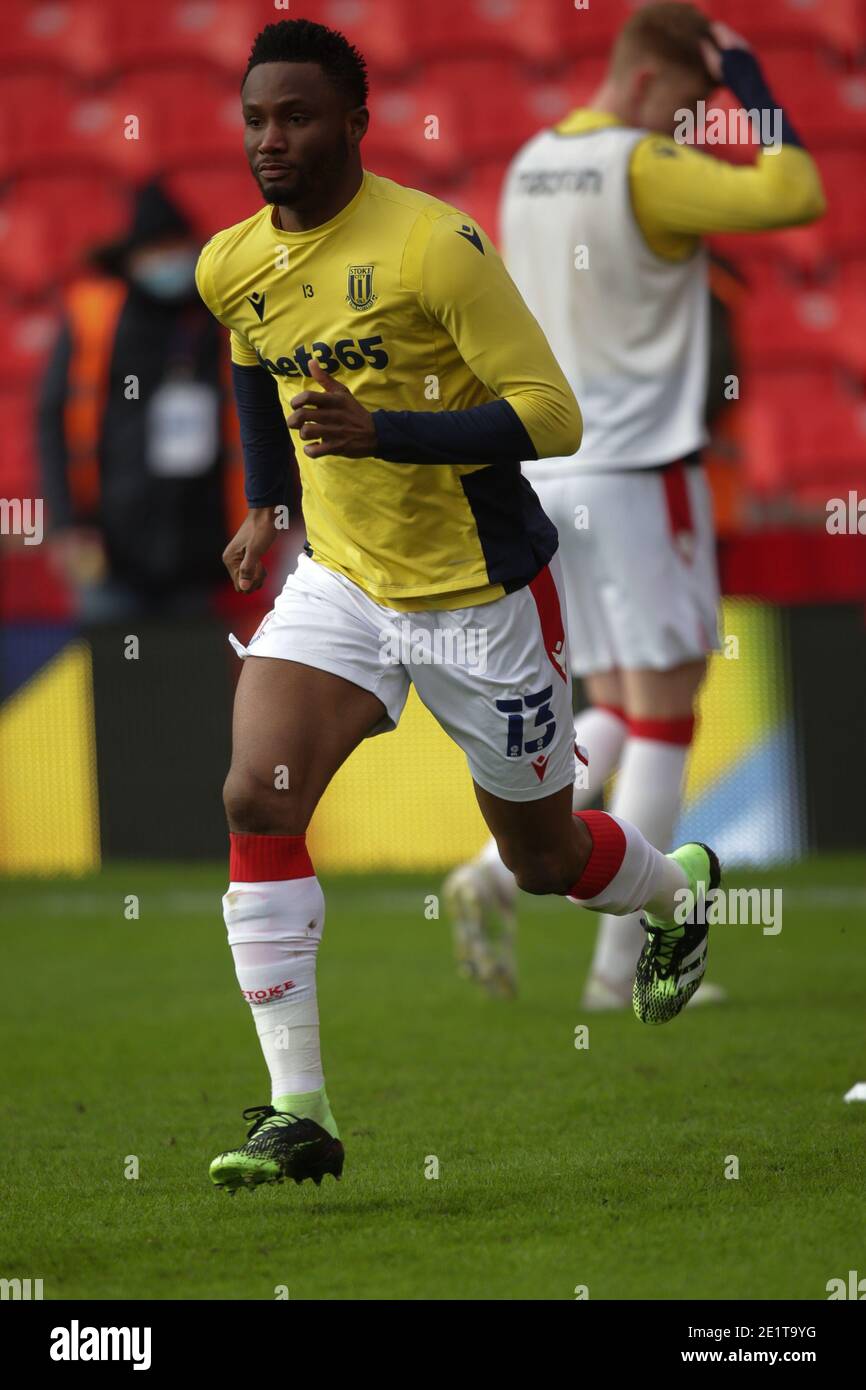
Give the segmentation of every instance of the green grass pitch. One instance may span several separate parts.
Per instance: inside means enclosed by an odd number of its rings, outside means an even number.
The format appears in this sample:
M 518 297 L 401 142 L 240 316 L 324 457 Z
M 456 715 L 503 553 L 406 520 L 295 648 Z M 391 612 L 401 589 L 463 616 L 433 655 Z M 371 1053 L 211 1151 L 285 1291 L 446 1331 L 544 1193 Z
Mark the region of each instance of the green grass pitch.
M 249 1011 L 238 996 L 220 912 L 224 867 L 112 866 L 96 879 L 6 882 L 0 912 L 6 968 L 3 1011 L 2 1276 L 43 1279 L 45 1298 L 272 1299 L 283 1285 L 290 1299 L 570 1299 L 585 1285 L 591 1298 L 824 1299 L 828 1280 L 865 1267 L 862 1226 L 866 1104 L 843 1104 L 843 1092 L 866 1076 L 863 994 L 866 860 L 849 858 L 732 878 L 733 883 L 783 888 L 783 930 L 766 937 L 759 927 L 717 927 L 712 934 L 710 977 L 730 988 L 729 1006 L 688 1012 L 665 1028 L 642 1027 L 631 1015 L 586 1017 L 577 1003 L 594 936 L 594 918 L 560 901 L 522 898 L 522 995 L 516 1003 L 487 1000 L 454 975 L 447 923 L 425 918 L 425 896 L 439 891 L 438 876 L 323 878 L 328 910 L 319 974 L 325 1074 L 348 1155 L 343 1182 L 269 1187 L 231 1197 L 211 1189 L 206 1172 L 212 1154 L 242 1138 L 241 1108 L 270 1099 Z M 126 894 L 140 896 L 140 920 L 123 917 Z M 580 1023 L 589 1023 L 589 1049 L 573 1045 Z M 429 1155 L 439 1159 L 439 1178 L 424 1177 Z M 739 1178 L 724 1177 L 730 1155 L 739 1160 Z M 131 1155 L 139 1161 L 138 1179 L 124 1176 Z

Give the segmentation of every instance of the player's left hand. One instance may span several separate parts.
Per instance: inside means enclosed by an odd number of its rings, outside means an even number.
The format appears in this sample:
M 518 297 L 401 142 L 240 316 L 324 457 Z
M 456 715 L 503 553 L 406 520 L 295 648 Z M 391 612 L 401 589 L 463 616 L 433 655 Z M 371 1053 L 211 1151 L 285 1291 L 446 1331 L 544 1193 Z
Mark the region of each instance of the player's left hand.
M 290 429 L 299 431 L 301 439 L 319 441 L 305 445 L 304 452 L 310 458 L 332 455 L 351 458 L 369 457 L 377 446 L 377 437 L 371 414 L 357 402 L 351 392 L 313 360 L 310 364 L 311 375 L 321 386 L 321 391 L 305 390 L 291 399 L 292 413 L 286 417 Z
M 705 63 L 712 78 L 719 84 L 723 82 L 722 53 L 727 50 L 740 49 L 750 52 L 752 51 L 748 41 L 727 25 L 719 21 L 710 25 L 713 40 L 701 39 L 700 44 Z

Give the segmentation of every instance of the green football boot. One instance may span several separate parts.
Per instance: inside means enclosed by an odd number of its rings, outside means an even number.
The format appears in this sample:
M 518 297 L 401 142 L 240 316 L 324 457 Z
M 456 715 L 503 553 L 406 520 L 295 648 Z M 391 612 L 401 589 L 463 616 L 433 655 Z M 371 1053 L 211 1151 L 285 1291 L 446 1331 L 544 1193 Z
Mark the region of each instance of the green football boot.
M 243 1113 L 245 1120 L 253 1120 L 245 1144 L 234 1150 L 221 1153 L 212 1161 L 209 1172 L 213 1185 L 231 1192 L 267 1183 L 280 1183 L 289 1177 L 299 1184 L 308 1177 L 318 1186 L 326 1172 L 340 1179 L 344 1162 L 344 1145 L 314 1120 L 275 1110 L 272 1105 L 247 1108 Z
M 632 997 L 634 1012 L 643 1023 L 658 1025 L 668 1022 L 680 1012 L 696 992 L 706 971 L 708 939 L 705 904 L 707 894 L 719 887 L 721 880 L 720 864 L 715 853 L 704 844 L 692 843 L 680 847 L 668 855 L 685 870 L 695 909 L 683 922 L 666 921 L 646 913 L 642 923 L 648 937 L 637 964 Z

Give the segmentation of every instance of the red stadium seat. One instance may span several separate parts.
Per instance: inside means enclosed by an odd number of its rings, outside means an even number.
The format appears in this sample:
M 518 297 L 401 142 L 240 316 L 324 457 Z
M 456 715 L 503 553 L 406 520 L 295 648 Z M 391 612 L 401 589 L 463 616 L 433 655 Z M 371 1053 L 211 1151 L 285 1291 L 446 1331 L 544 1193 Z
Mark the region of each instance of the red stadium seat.
M 602 56 L 588 58 L 570 65 L 557 73 L 556 78 L 543 84 L 537 84 L 536 105 L 545 112 L 544 124 L 553 124 L 574 109 L 588 105 L 603 81 L 606 69 L 606 61 Z
M 757 5 L 754 0 L 725 0 L 712 8 L 713 12 L 756 45 L 784 44 L 788 46 L 824 44 L 844 53 L 854 54 L 866 48 L 866 12 L 859 0 L 763 0 Z
M 584 8 L 579 8 L 570 0 L 556 6 L 556 39 L 560 51 L 570 56 L 577 56 L 607 54 L 620 29 L 635 12 L 649 1 L 642 0 L 589 0 Z
M 816 156 L 820 168 L 828 204 L 827 215 L 818 225 L 825 235 L 828 248 L 831 254 L 837 257 L 848 257 L 862 254 L 866 237 L 866 148 L 855 150 L 838 149 L 818 152 Z
M 555 62 L 561 54 L 557 33 L 556 12 L 563 7 L 554 0 L 463 0 L 458 4 L 419 5 L 412 10 L 412 41 L 415 51 L 423 60 L 450 57 L 506 56 L 519 59 L 525 63 L 546 64 Z
M 38 470 L 35 446 L 35 398 L 32 390 L 0 390 L 0 437 L 3 441 L 3 448 L 0 452 L 0 496 L 11 499 L 39 496 Z
M 115 180 L 60 174 L 48 179 L 41 177 L 19 179 L 0 203 L 0 279 L 20 297 L 34 297 L 61 283 L 80 269 L 86 252 L 94 246 L 122 235 L 126 228 L 129 211 L 127 203 Z
M 65 129 L 67 116 L 81 88 L 71 79 L 48 72 L 18 74 L 4 70 L 0 75 L 0 168 L 4 180 L 33 165 L 36 158 L 55 157 L 54 148 L 59 130 Z
M 261 209 L 263 201 L 245 161 L 241 158 L 236 172 L 229 169 L 192 168 L 176 171 L 166 178 L 166 189 L 191 220 L 202 240 L 206 240 L 217 231 L 244 220 Z
M 306 0 L 302 6 L 294 7 L 288 12 L 275 10 L 270 0 L 243 0 L 250 37 L 248 47 L 255 35 L 265 24 L 296 16 L 296 8 L 307 18 L 337 29 L 359 48 L 367 63 L 373 80 L 373 90 L 377 90 L 380 76 L 391 81 L 405 80 L 407 73 L 419 65 L 420 55 L 415 27 L 422 7 L 403 0 Z
M 453 60 L 431 63 L 427 70 L 431 83 L 444 89 L 450 83 L 459 112 L 463 149 L 470 162 L 496 156 L 510 156 L 549 121 L 543 100 L 544 88 L 542 84 L 529 82 L 523 69 L 511 60 L 491 58 L 458 58 Z
M 104 77 L 111 71 L 113 60 L 108 39 L 109 7 L 97 0 L 23 0 L 0 7 L 0 46 L 5 70 L 13 73 L 59 71 L 89 79 Z
M 142 121 L 141 140 L 146 144 L 156 163 L 163 170 L 185 165 L 198 166 L 215 161 L 243 165 L 243 124 L 239 91 L 234 85 L 209 73 L 178 67 L 159 72 L 133 74 L 123 78 L 113 87 L 113 93 L 129 112 L 143 111 L 154 113 L 149 128 Z
M 255 30 L 247 7 L 238 0 L 150 0 L 145 4 L 111 4 L 111 37 L 114 67 L 125 70 L 146 67 L 159 68 L 176 63 L 195 63 L 221 69 L 239 85 Z M 261 25 L 287 15 L 280 14 L 272 5 L 259 5 Z
M 763 364 L 774 367 L 838 365 L 866 378 L 866 278 L 845 271 L 824 285 L 805 288 L 771 266 L 766 276 L 743 297 L 736 323 L 737 338 L 743 363 L 748 367 Z
M 758 0 L 716 0 L 701 6 L 711 18 L 728 23 L 756 45 L 769 44 L 804 45 L 825 44 L 843 53 L 855 54 L 866 47 L 866 17 L 860 0 Z M 557 39 L 562 48 L 569 53 L 607 52 L 624 23 L 649 0 L 591 0 L 583 11 L 567 0 L 558 7 Z
M 382 177 L 390 179 L 407 187 L 430 193 L 438 196 L 437 187 L 441 180 L 427 168 L 413 160 L 392 151 L 383 153 L 378 151 L 372 161 L 368 160 L 365 144 L 364 153 L 364 164 L 374 173 Z
M 774 371 L 759 374 L 752 382 L 744 409 L 745 437 L 744 478 L 750 488 L 760 496 L 787 494 L 813 500 L 830 497 L 851 488 L 861 488 L 866 466 L 866 397 L 849 389 L 832 371 L 805 370 L 787 373 Z
M 4 113 L 0 128 L 0 165 L 7 176 L 30 172 L 47 161 L 53 170 L 96 169 L 130 181 L 143 179 L 157 167 L 160 148 L 153 137 L 155 114 L 147 96 L 139 95 L 131 106 L 124 93 L 116 89 L 86 92 L 78 86 L 49 75 L 0 76 L 0 109 Z M 134 138 L 136 130 L 129 117 L 136 117 L 140 138 Z
M 861 143 L 866 147 L 866 70 L 861 69 L 852 73 L 830 63 L 825 55 L 814 49 L 776 51 L 767 56 L 765 67 L 769 83 L 777 100 L 782 103 L 807 144 Z
M 39 295 L 56 285 L 61 277 L 49 255 L 49 240 L 44 217 L 38 207 L 30 204 L 13 194 L 0 201 L 0 279 L 6 287 L 22 297 Z
M 775 232 L 711 236 L 708 240 L 713 251 L 739 268 L 749 283 L 765 274 L 768 263 L 780 262 L 792 272 L 807 275 L 813 274 L 827 262 L 832 254 L 823 222 L 808 226 Z
M 499 245 L 499 206 L 501 190 L 507 166 L 504 161 L 489 161 L 475 166 L 466 176 L 430 190 L 437 196 L 465 213 L 479 224 L 495 244 Z
M 58 322 L 58 313 L 56 303 L 21 307 L 13 303 L 2 303 L 0 310 L 5 329 L 0 339 L 0 389 L 5 390 L 30 386 L 37 380 L 55 341 Z
M 478 58 L 431 64 L 428 69 L 431 81 L 444 87 L 450 80 L 460 114 L 464 146 L 470 161 L 509 158 L 531 137 L 565 117 L 572 110 L 586 103 L 597 88 L 603 74 L 603 63 L 597 59 L 581 63 L 553 78 L 528 78 L 526 72 L 515 63 L 505 60 Z
M 840 334 L 843 346 L 840 360 L 859 370 L 866 382 L 866 259 L 844 262 L 829 283 L 829 290 L 838 295 L 842 308 Z
M 465 118 L 459 102 L 450 88 L 438 88 L 427 82 L 420 82 L 410 86 L 396 87 L 380 91 L 371 107 L 371 125 L 363 146 L 365 162 L 376 171 L 389 159 L 412 162 L 428 176 L 446 177 L 461 167 L 465 160 Z

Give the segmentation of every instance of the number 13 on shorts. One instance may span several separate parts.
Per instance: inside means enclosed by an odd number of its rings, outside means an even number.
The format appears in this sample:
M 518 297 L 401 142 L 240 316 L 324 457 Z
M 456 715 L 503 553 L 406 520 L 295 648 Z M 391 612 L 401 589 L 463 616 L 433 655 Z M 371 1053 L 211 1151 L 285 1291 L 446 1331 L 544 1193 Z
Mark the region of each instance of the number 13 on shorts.
M 506 743 L 508 758 L 518 758 L 526 754 L 535 754 L 543 752 L 553 740 L 556 730 L 556 720 L 550 704 L 553 694 L 553 686 L 548 686 L 538 693 L 496 701 L 496 708 L 508 716 Z M 529 730 L 542 730 L 539 736 L 526 739 L 526 720 L 530 715 L 534 716 Z

